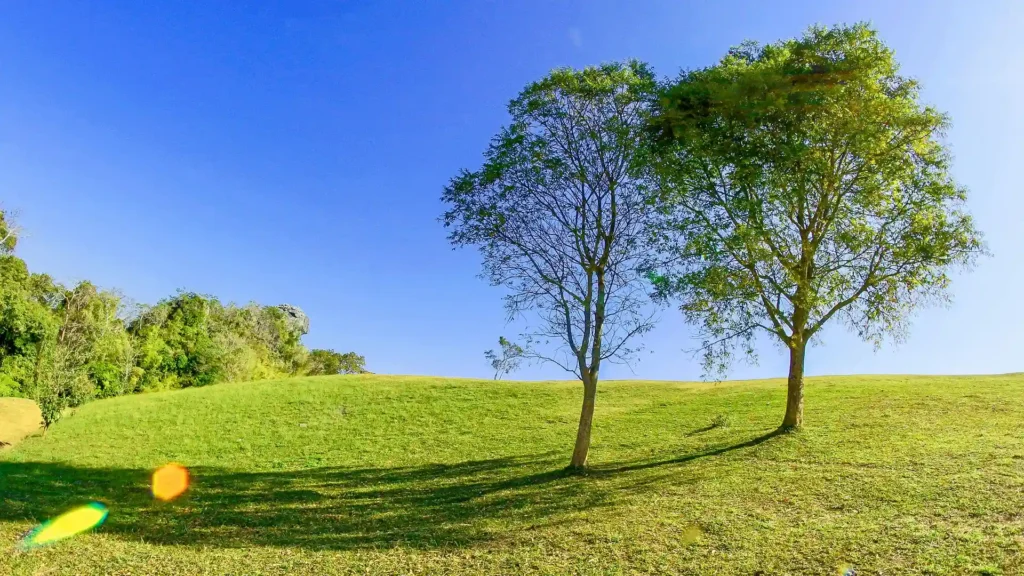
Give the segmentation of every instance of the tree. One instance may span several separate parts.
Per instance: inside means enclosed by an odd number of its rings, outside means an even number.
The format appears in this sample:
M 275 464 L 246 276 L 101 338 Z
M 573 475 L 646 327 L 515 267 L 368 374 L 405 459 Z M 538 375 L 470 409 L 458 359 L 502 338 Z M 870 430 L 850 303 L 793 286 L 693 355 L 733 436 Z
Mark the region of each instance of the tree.
M 315 349 L 309 353 L 305 372 L 309 375 L 342 374 L 359 374 L 366 373 L 364 357 L 353 352 L 339 353 L 333 350 Z
M 365 366 L 365 357 L 354 352 L 349 352 L 340 354 L 340 360 L 338 373 L 345 374 L 362 374 L 367 373 Z
M 223 306 L 218 302 L 213 301 L 210 328 L 218 347 L 226 351 L 223 357 L 224 377 L 227 381 L 247 381 L 300 373 L 307 360 L 307 351 L 300 341 L 302 334 L 291 327 L 285 314 L 278 306 L 261 306 L 253 301 L 242 307 L 231 305 Z
M 921 304 L 947 301 L 951 268 L 971 265 L 986 249 L 965 207 L 966 192 L 949 174 L 950 156 L 941 139 L 949 123 L 946 116 L 918 102 L 919 83 L 899 75 L 894 55 L 866 24 L 811 29 L 800 38 L 763 46 L 748 42 L 732 50 L 717 66 L 685 73 L 664 89 L 652 124 L 657 143 L 656 166 L 663 185 L 655 239 L 665 258 L 651 267 L 658 297 L 679 296 L 685 318 L 701 327 L 705 366 L 724 370 L 738 345 L 753 356 L 753 335 L 762 330 L 787 347 L 790 356 L 787 407 L 782 428 L 799 427 L 803 421 L 803 376 L 806 347 L 832 318 L 839 318 L 878 348 L 886 335 L 904 338 L 910 313 Z
M 123 328 L 123 337 L 119 355 L 115 357 L 116 371 L 120 389 L 122 393 L 134 392 L 138 390 L 143 371 L 138 365 L 141 345 L 139 341 L 127 328 L 139 317 L 143 310 L 143 306 L 127 296 L 122 295 L 117 309 L 117 316 Z
M 15 249 L 21 229 L 15 222 L 15 214 L 7 210 L 0 208 L 0 255 L 9 255 L 13 253 Z
M 213 298 L 195 293 L 182 291 L 172 298 L 165 300 L 146 310 L 128 328 L 143 346 L 139 355 L 139 365 L 144 371 L 142 378 L 142 388 L 155 389 L 201 386 L 224 381 L 226 350 L 215 338 L 217 331 L 211 329 L 221 304 Z
M 107 334 L 109 323 L 118 321 L 111 312 L 117 308 L 116 296 L 101 292 L 91 283 L 83 281 L 70 290 L 54 283 L 53 288 L 57 295 L 55 314 L 57 319 L 56 332 L 44 342 L 40 352 L 40 375 L 36 390 L 36 400 L 40 408 L 46 429 L 58 420 L 66 408 L 79 406 L 95 395 L 96 385 L 89 375 L 99 375 L 90 371 L 90 363 L 98 360 L 97 345 Z
M 50 313 L 45 304 L 35 297 L 34 289 L 37 279 L 30 274 L 23 260 L 12 255 L 0 255 L 0 359 L 29 353 L 51 328 Z
M 516 370 L 519 366 L 526 351 L 519 345 L 509 341 L 502 335 L 499 339 L 499 345 L 501 349 L 501 355 L 496 354 L 493 350 L 487 350 L 484 354 L 489 363 L 495 371 L 494 380 L 500 379 L 501 375 L 510 373 Z
M 52 281 L 48 276 L 29 273 L 24 261 L 10 253 L 0 251 L 0 287 L 0 396 L 28 396 L 38 381 L 42 347 L 47 337 L 54 329 L 55 323 L 48 298 Z
M 550 361 L 575 374 L 583 383 L 583 404 L 570 468 L 583 468 L 587 462 L 599 372 L 602 362 L 630 358 L 629 339 L 651 328 L 642 280 L 636 272 L 642 253 L 649 163 L 644 160 L 644 128 L 656 83 L 647 65 L 632 61 L 577 70 L 561 69 L 526 87 L 508 106 L 513 121 L 492 140 L 480 171 L 464 171 L 450 181 L 441 198 L 449 207 L 441 220 L 452 229 L 448 239 L 455 246 L 477 246 L 483 257 L 483 268 L 492 285 L 505 287 L 509 292 L 504 302 L 511 318 L 530 311 L 539 316 L 542 326 L 525 335 L 529 349 L 536 338 L 561 343 L 554 354 L 531 353 L 531 357 Z
M 134 339 L 127 330 L 125 320 L 132 318 L 134 305 L 117 290 L 106 290 L 97 293 L 90 305 L 92 312 L 92 321 L 97 328 L 92 345 L 89 351 L 86 369 L 96 389 L 97 397 L 112 397 L 136 391 L 139 377 L 142 373 L 134 365 L 137 355 Z

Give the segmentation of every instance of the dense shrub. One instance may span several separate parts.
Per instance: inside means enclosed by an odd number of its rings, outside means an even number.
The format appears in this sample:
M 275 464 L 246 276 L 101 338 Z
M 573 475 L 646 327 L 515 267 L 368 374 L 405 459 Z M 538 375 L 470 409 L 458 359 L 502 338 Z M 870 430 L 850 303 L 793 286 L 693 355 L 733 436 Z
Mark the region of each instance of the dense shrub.
M 310 375 L 341 374 L 356 374 L 365 373 L 365 358 L 352 352 L 342 354 L 332 350 L 314 349 L 309 354 L 305 372 Z

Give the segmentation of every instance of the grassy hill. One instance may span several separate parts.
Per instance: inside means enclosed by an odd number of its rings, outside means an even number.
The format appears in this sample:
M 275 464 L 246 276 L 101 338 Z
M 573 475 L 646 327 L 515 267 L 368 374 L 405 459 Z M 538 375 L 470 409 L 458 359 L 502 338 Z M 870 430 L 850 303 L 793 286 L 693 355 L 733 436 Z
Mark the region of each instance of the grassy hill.
M 784 383 L 776 380 L 724 383 L 606 382 L 599 391 L 591 474 L 581 478 L 560 473 L 571 453 L 580 398 L 579 385 L 374 376 L 323 377 L 211 387 L 90 402 L 50 430 L 0 453 L 0 547 L 7 549 L 31 526 L 78 503 L 97 498 L 110 506 L 109 520 L 100 530 L 31 554 L 0 555 L 0 574 L 670 574 L 834 574 L 853 566 L 858 574 L 1024 574 L 1024 375 L 973 377 L 825 377 L 808 379 L 805 431 L 773 436 L 784 409 Z M 154 501 L 147 491 L 149 472 L 172 460 L 191 468 L 195 485 L 171 504 Z

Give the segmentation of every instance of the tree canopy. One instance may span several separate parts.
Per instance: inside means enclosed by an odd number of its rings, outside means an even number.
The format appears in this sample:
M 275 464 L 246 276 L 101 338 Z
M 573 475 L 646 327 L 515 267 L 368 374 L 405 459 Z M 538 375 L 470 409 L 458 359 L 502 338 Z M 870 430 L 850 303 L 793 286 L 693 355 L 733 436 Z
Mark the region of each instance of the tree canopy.
M 12 254 L 18 242 L 18 227 L 9 213 L 0 208 L 0 255 Z
M 353 352 L 341 353 L 331 350 L 316 349 L 310 351 L 306 371 L 310 375 L 353 374 L 359 374 L 366 373 L 364 357 Z
M 655 163 L 662 187 L 654 235 L 663 258 L 650 268 L 659 296 L 680 298 L 685 318 L 703 330 L 705 362 L 709 368 L 725 368 L 737 346 L 752 355 L 753 337 L 759 330 L 771 335 L 790 350 L 790 391 L 784 426 L 798 426 L 802 423 L 804 357 L 806 346 L 833 317 L 843 320 L 863 338 L 879 346 L 884 336 L 904 336 L 910 313 L 920 305 L 947 299 L 951 267 L 970 265 L 985 247 L 964 205 L 968 192 L 950 176 L 950 155 L 942 139 L 950 121 L 945 115 L 920 103 L 918 82 L 900 75 L 893 53 L 866 24 L 809 29 L 802 37 L 763 46 L 748 42 L 734 49 L 716 66 L 687 72 L 664 87 L 652 125 L 658 152 Z
M 628 358 L 631 339 L 652 326 L 644 305 L 647 296 L 636 269 L 642 255 L 649 164 L 644 161 L 644 130 L 656 83 L 647 65 L 629 61 L 576 70 L 561 69 L 526 87 L 508 106 L 513 121 L 490 142 L 482 169 L 462 172 L 445 188 L 442 199 L 449 207 L 442 220 L 452 231 L 449 238 L 454 246 L 476 246 L 483 257 L 484 270 L 493 285 L 507 288 L 506 306 L 511 318 L 527 312 L 540 318 L 541 326 L 526 336 L 531 356 L 555 363 L 578 376 L 584 385 L 584 404 L 571 467 L 585 466 L 599 368 L 602 361 Z M 555 352 L 539 351 L 537 345 L 553 341 L 561 345 Z

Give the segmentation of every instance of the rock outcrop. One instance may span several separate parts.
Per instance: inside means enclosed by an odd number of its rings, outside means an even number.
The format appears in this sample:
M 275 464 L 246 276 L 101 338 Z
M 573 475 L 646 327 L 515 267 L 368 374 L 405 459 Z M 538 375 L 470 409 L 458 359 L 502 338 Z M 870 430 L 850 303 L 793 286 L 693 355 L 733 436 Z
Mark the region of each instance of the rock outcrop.
M 288 304 L 282 304 L 277 307 L 283 311 L 287 318 L 288 324 L 291 329 L 303 335 L 308 334 L 309 330 L 309 319 L 301 309 L 296 306 Z

